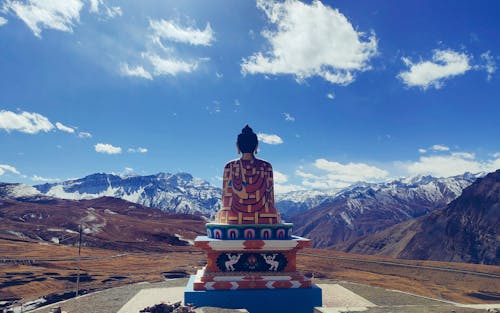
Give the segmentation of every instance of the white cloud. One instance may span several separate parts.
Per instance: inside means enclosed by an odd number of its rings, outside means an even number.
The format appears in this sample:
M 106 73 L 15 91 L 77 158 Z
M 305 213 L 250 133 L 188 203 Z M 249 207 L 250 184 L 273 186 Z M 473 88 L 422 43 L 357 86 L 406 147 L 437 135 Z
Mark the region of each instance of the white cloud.
M 94 146 L 96 152 L 100 153 L 109 154 L 119 154 L 122 152 L 122 148 L 120 147 L 116 147 L 110 144 L 99 143 Z
M 317 168 L 326 171 L 333 177 L 344 182 L 371 181 L 386 178 L 389 174 L 388 172 L 382 169 L 363 163 L 352 163 L 343 164 L 333 161 L 329 161 L 325 159 L 317 159 L 313 165 Z
M 16 168 L 12 166 L 3 164 L 0 164 L 0 176 L 5 174 L 6 172 L 10 172 L 16 174 L 20 174 Z
M 3 17 L 0 16 L 0 26 L 2 26 L 8 23 L 8 20 Z
M 500 158 L 500 152 L 495 152 L 497 153 L 493 153 L 492 156 L 495 158 Z
M 454 152 L 450 154 L 452 155 L 452 156 L 464 159 L 475 159 L 475 154 L 466 152 Z
M 128 151 L 130 153 L 147 153 L 148 151 L 148 149 L 147 148 L 139 147 L 137 148 L 129 148 Z
M 214 34 L 209 23 L 207 23 L 205 29 L 203 30 L 190 27 L 183 27 L 179 25 L 174 21 L 170 20 L 150 20 L 150 26 L 158 37 L 171 41 L 195 45 L 210 46 L 215 39 Z
M 331 189 L 344 188 L 350 185 L 350 183 L 341 181 L 336 179 L 330 175 L 326 174 L 318 175 L 313 175 L 315 174 L 305 172 L 301 170 L 297 170 L 296 173 L 297 176 L 302 177 L 302 184 L 305 188 L 320 189 Z
M 153 78 L 151 74 L 147 71 L 145 70 L 143 66 L 129 67 L 129 65 L 125 63 L 123 63 L 120 68 L 120 71 L 122 75 L 127 76 L 131 76 L 140 77 L 145 79 L 152 80 Z
M 4 5 L 4 9 L 13 11 L 19 18 L 25 22 L 27 26 L 31 29 L 35 36 L 41 37 L 42 29 L 52 29 L 67 32 L 72 32 L 73 25 L 79 22 L 80 14 L 83 4 L 81 0 L 29 0 L 25 3 L 18 1 L 7 0 Z
M 276 184 L 275 183 L 274 188 L 276 194 L 281 194 L 289 192 L 294 191 L 304 190 L 305 188 L 303 186 L 292 184 Z
M 327 98 L 331 100 L 335 99 L 335 95 L 332 91 L 332 93 L 328 93 L 326 96 Z
M 149 53 L 145 53 L 144 56 L 153 66 L 155 75 L 169 75 L 174 76 L 178 74 L 183 72 L 185 73 L 189 73 L 195 70 L 198 66 L 198 62 L 192 62 L 190 63 L 179 59 L 171 58 L 166 59 L 161 57 L 156 54 Z
M 118 16 L 122 16 L 123 13 L 120 7 L 116 6 L 110 7 L 106 4 L 104 0 L 89 0 L 90 4 L 89 12 L 97 14 L 102 14 L 107 17 L 109 18 L 113 18 Z
M 374 166 L 363 163 L 352 163 L 344 164 L 324 159 L 317 159 L 313 164 L 313 173 L 305 171 L 302 167 L 295 172 L 297 176 L 302 178 L 302 186 L 306 188 L 319 189 L 336 189 L 348 187 L 350 185 L 357 182 L 374 182 L 386 180 L 389 176 L 389 172 Z
M 269 22 L 276 25 L 276 31 L 265 30 L 261 33 L 269 42 L 271 49 L 264 52 L 258 52 L 249 57 L 242 60 L 241 68 L 243 74 L 290 74 L 295 76 L 299 81 L 314 76 L 319 76 L 332 83 L 339 84 L 348 84 L 354 81 L 354 72 L 363 71 L 370 69 L 368 62 L 377 52 L 377 41 L 374 34 L 368 36 L 356 30 L 342 13 L 323 4 L 317 0 L 309 4 L 293 0 L 282 2 L 275 2 L 271 0 L 257 0 L 257 7 L 264 11 Z
M 79 138 L 92 138 L 92 134 L 87 132 L 79 132 L 78 135 Z
M 90 9 L 88 10 L 92 13 L 98 13 L 99 11 L 99 7 L 102 3 L 103 5 L 104 0 L 89 0 L 90 4 Z
M 221 106 L 221 102 L 217 100 L 213 100 L 210 104 L 205 107 L 208 112 L 212 115 L 213 114 L 219 114 L 222 110 Z
M 450 148 L 444 145 L 436 144 L 429 148 L 432 150 L 437 151 L 449 151 L 450 149 Z
M 294 122 L 295 121 L 295 117 L 294 117 L 290 114 L 286 112 L 283 113 L 284 116 L 286 121 Z
M 27 112 L 15 113 L 10 111 L 0 110 L 0 129 L 4 129 L 8 132 L 13 131 L 19 131 L 25 133 L 31 134 L 35 134 L 39 132 L 48 132 L 54 129 L 54 125 L 50 122 L 48 118 L 40 114 Z
M 472 69 L 471 65 L 469 64 L 470 58 L 467 54 L 456 52 L 452 50 L 433 50 L 432 61 L 421 61 L 414 64 L 410 59 L 403 57 L 402 60 L 409 68 L 409 70 L 399 73 L 398 76 L 408 87 L 420 87 L 425 90 L 430 87 L 438 89 L 442 87 L 445 79 L 460 75 L 461 75 Z
M 479 56 L 485 61 L 485 65 L 482 67 L 486 70 L 487 74 L 487 80 L 490 81 L 497 68 L 496 66 L 496 62 L 495 62 L 493 57 L 490 53 L 490 51 L 488 51 L 484 53 Z
M 292 191 L 303 190 L 304 188 L 305 187 L 297 185 L 291 184 L 286 184 L 288 181 L 288 176 L 276 170 L 273 171 L 274 179 L 274 189 L 276 193 L 284 193 Z
M 280 184 L 286 183 L 288 181 L 288 177 L 284 174 L 276 170 L 274 170 L 273 173 L 274 182 Z
M 33 175 L 31 179 L 32 181 L 43 182 L 55 182 L 60 180 L 61 179 L 55 178 L 47 178 L 36 175 Z
M 423 154 L 427 152 L 427 149 L 419 148 L 418 151 L 419 153 Z
M 494 171 L 500 168 L 500 156 L 498 156 L 493 159 L 481 161 L 482 160 L 477 160 L 474 154 L 465 152 L 456 152 L 448 155 L 426 156 L 422 156 L 418 161 L 405 164 L 403 164 L 403 168 L 411 175 L 432 175 L 438 177 L 447 177 L 462 174 L 466 172 L 478 173 L 483 171 L 488 172 Z
M 283 142 L 282 138 L 277 135 L 273 134 L 258 133 L 257 135 L 259 140 L 263 142 L 264 143 L 274 145 L 282 144 Z
M 74 133 L 75 132 L 74 128 L 73 128 L 66 126 L 59 122 L 56 122 L 56 128 L 62 131 L 70 133 Z
M 159 76 L 175 76 L 182 73 L 191 73 L 198 69 L 199 65 L 210 60 L 208 57 L 193 57 L 189 50 L 184 47 L 181 54 L 178 50 L 179 45 L 210 46 L 215 39 L 214 33 L 208 22 L 204 30 L 193 27 L 184 27 L 172 20 L 158 20 L 150 19 L 149 24 L 148 33 L 144 35 L 145 40 L 145 49 L 141 52 L 136 54 L 132 63 L 138 65 L 134 66 L 129 66 L 130 62 L 121 62 L 119 72 L 124 76 L 133 76 L 151 80 Z M 222 78 L 222 74 L 216 72 L 217 78 Z
M 133 175 L 135 170 L 133 168 L 129 167 L 125 167 L 122 173 L 120 173 L 120 176 L 128 176 Z

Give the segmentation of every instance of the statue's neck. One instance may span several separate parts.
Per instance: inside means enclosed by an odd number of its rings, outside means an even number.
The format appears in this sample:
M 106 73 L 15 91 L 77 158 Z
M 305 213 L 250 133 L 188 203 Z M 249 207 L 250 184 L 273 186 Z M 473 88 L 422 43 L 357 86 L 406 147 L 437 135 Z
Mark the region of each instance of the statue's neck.
M 243 153 L 242 157 L 240 158 L 243 160 L 251 160 L 255 158 L 253 154 L 254 153 Z

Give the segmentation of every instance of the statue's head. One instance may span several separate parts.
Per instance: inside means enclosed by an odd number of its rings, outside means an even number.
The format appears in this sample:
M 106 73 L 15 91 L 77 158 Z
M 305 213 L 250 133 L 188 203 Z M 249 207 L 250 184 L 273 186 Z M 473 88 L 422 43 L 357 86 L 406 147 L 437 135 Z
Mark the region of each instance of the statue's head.
M 248 124 L 242 130 L 241 134 L 238 135 L 237 140 L 237 146 L 239 150 L 243 153 L 252 153 L 256 150 L 258 143 L 257 135 L 253 132 L 252 128 L 250 128 Z

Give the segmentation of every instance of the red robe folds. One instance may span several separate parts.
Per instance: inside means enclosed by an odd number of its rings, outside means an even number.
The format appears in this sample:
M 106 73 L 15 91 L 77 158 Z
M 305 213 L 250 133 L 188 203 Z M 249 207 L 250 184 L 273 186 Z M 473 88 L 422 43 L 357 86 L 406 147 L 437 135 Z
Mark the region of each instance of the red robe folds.
M 216 223 L 229 224 L 276 224 L 281 222 L 279 214 L 274 205 L 273 172 L 271 164 L 265 161 L 259 159 L 245 160 L 237 159 L 226 164 L 224 169 L 223 182 L 222 209 L 218 212 L 216 219 Z

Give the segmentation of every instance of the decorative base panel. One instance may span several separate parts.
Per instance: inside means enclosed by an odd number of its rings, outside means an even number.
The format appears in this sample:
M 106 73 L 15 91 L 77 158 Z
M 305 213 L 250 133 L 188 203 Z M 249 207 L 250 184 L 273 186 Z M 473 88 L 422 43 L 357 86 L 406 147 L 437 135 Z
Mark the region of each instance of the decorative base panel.
M 185 304 L 192 304 L 198 307 L 207 306 L 234 309 L 246 309 L 251 313 L 313 313 L 314 307 L 322 306 L 322 292 L 320 288 L 313 284 L 310 288 L 288 288 L 266 289 L 213 290 L 206 290 L 200 291 L 194 290 L 194 284 L 196 279 L 196 275 L 192 275 L 185 290 L 184 297 Z
M 198 271 L 196 275 L 193 275 L 194 279 L 193 284 L 193 289 L 198 291 L 201 290 L 230 290 L 253 289 L 280 289 L 303 288 L 311 288 L 312 284 L 311 280 L 296 272 L 294 273 L 282 273 L 278 275 L 268 275 L 268 273 L 247 273 L 247 276 L 243 273 L 239 273 L 239 275 L 213 275 L 205 273 L 204 269 Z

